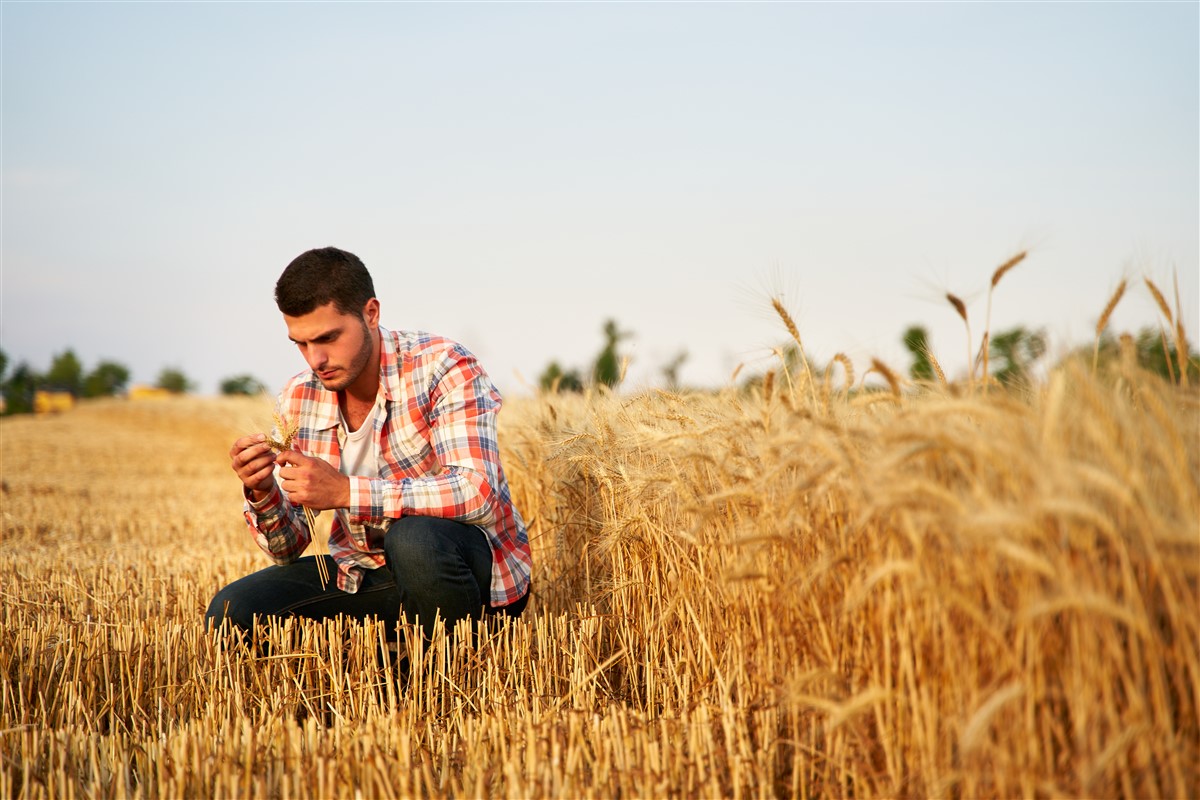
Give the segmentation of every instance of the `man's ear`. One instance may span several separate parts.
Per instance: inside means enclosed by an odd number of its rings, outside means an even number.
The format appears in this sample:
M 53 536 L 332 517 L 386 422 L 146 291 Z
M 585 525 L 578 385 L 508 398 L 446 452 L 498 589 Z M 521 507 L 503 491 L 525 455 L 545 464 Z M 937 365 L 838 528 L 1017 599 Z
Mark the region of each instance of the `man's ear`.
M 371 298 L 364 304 L 362 316 L 367 328 L 372 330 L 378 327 L 380 316 L 380 305 L 377 298 Z

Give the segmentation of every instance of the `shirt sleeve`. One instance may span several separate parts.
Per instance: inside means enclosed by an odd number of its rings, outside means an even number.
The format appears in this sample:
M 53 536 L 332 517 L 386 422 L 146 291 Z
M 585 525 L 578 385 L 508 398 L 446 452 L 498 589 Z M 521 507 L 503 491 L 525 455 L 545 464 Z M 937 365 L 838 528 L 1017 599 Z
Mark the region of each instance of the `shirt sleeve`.
M 354 477 L 350 480 L 350 504 L 347 513 L 351 525 L 379 525 L 385 520 L 399 518 L 404 515 L 422 515 L 451 519 L 472 525 L 487 526 L 499 519 L 501 512 L 496 487 L 500 485 L 500 463 L 496 422 L 501 403 L 500 396 L 474 357 L 461 348 L 452 348 L 444 354 L 430 391 L 430 441 L 442 470 L 438 475 L 391 480 Z
M 244 516 L 256 543 L 276 564 L 282 565 L 294 562 L 306 550 L 311 538 L 304 515 L 299 513 L 277 486 L 272 487 L 270 495 L 260 504 L 253 503 L 247 494 L 244 507 Z

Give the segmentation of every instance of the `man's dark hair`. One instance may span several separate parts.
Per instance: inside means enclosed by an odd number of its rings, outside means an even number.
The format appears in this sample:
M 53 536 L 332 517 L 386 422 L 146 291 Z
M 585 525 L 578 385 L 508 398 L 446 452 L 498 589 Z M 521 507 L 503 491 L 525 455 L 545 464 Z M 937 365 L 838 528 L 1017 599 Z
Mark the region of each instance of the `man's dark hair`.
M 302 316 L 332 301 L 340 314 L 361 314 L 365 303 L 375 296 L 372 278 L 361 260 L 353 254 L 333 247 L 308 250 L 296 258 L 286 268 L 275 285 L 275 300 L 280 311 L 287 316 Z

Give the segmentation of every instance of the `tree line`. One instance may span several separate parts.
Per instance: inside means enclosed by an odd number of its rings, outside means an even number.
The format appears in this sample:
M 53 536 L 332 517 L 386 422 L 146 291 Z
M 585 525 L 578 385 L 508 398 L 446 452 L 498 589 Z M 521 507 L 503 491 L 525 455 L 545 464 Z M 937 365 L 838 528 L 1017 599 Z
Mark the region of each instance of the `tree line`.
M 23 361 L 9 373 L 7 353 L 0 349 L 0 388 L 5 414 L 32 412 L 36 390 L 67 392 L 79 398 L 120 396 L 129 388 L 130 372 L 126 365 L 103 359 L 87 371 L 72 349 L 54 355 L 49 369 L 42 374 Z M 1175 343 L 1168 340 L 1158 328 L 1144 327 L 1137 334 L 1115 337 L 1106 332 L 1099 339 L 1094 353 L 1107 362 L 1124 356 L 1135 359 L 1139 366 L 1172 382 L 1181 382 L 1177 364 L 1185 364 L 1187 384 L 1200 379 L 1200 355 L 1189 346 L 1184 359 L 1179 359 Z M 602 327 L 603 345 L 589 368 L 565 367 L 553 359 L 539 376 L 538 383 L 543 392 L 584 392 L 588 387 L 603 386 L 614 389 L 623 381 L 625 361 L 619 351 L 619 344 L 634 334 L 621 330 L 616 321 L 609 318 Z M 1046 332 L 1018 326 L 988 337 L 988 377 L 1005 388 L 1028 386 L 1038 364 L 1048 351 Z M 936 370 L 927 330 L 921 325 L 911 325 L 901 338 L 912 359 L 906 373 L 915 382 L 933 382 Z M 222 395 L 255 395 L 268 391 L 265 385 L 250 374 L 241 374 L 226 378 L 219 384 Z M 153 386 L 182 395 L 195 389 L 195 384 L 178 367 L 163 367 Z M 659 368 L 667 388 L 675 392 L 681 388 L 680 371 L 688 356 L 685 349 Z M 784 368 L 791 370 L 801 363 L 802 355 L 794 344 L 780 349 Z M 743 380 L 744 388 L 761 383 L 763 376 L 751 376 Z M 803 359 L 815 371 L 812 359 L 803 354 Z
M 120 396 L 128 390 L 131 376 L 130 370 L 124 364 L 111 360 L 101 360 L 88 371 L 71 348 L 53 356 L 48 370 L 40 372 L 23 360 L 10 373 L 8 369 L 9 361 L 7 354 L 0 349 L 0 394 L 3 398 L 3 414 L 29 413 L 33 410 L 35 393 L 39 391 L 65 392 L 77 398 L 94 398 Z M 195 389 L 195 383 L 178 367 L 168 366 L 161 369 L 153 386 L 175 394 L 185 394 Z M 249 375 L 239 375 L 225 379 L 221 384 L 221 393 L 229 395 L 241 394 L 252 395 L 265 391 L 264 384 Z
M 1106 331 L 1099 337 L 1096 347 L 1079 348 L 1066 358 L 1097 357 L 1107 363 L 1123 356 L 1133 358 L 1140 367 L 1174 383 L 1194 384 L 1200 376 L 1200 353 L 1188 346 L 1183 360 L 1178 357 L 1177 343 L 1168 339 L 1160 328 L 1144 327 L 1135 335 L 1125 334 L 1118 337 Z M 1009 389 L 1030 386 L 1036 369 L 1048 352 L 1048 337 L 1044 330 L 1017 326 L 990 336 L 986 339 L 987 359 L 984 363 L 982 351 L 976 355 L 976 368 L 986 362 L 989 380 Z M 583 392 L 590 386 L 617 387 L 623 380 L 624 360 L 618 351 L 618 344 L 634 334 L 620 329 L 615 321 L 610 319 L 603 324 L 604 345 L 589 369 L 565 368 L 557 361 L 551 361 L 539 377 L 539 387 L 546 392 Z M 901 340 L 909 354 L 908 378 L 917 383 L 932 383 L 938 376 L 927 328 L 916 323 L 906 329 Z M 784 370 L 794 374 L 805 362 L 815 374 L 825 371 L 793 343 L 778 349 Z M 681 388 L 679 372 L 688 355 L 685 349 L 659 368 L 668 389 L 675 392 Z M 743 380 L 742 387 L 747 388 L 760 385 L 763 375 L 751 375 Z M 1187 375 L 1179 375 L 1181 362 Z

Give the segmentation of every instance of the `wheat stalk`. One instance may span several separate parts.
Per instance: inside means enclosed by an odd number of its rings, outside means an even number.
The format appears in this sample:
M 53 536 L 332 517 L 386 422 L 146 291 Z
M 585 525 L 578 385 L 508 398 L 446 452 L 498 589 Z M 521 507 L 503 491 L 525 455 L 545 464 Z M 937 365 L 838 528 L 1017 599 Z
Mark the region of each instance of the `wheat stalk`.
M 1098 358 L 1101 336 L 1115 308 L 1121 299 L 1126 289 L 1127 281 L 1122 279 L 1108 301 L 1096 324 L 1093 365 L 1093 372 L 1098 368 Z
M 1167 302 L 1162 293 L 1153 281 L 1147 276 L 1144 281 L 1156 304 L 1167 320 L 1168 324 L 1172 324 L 1174 318 Z
M 955 310 L 963 321 L 966 329 L 967 343 L 966 341 L 967 363 L 969 371 L 968 381 L 969 385 L 973 386 L 974 374 L 974 364 L 972 360 L 971 343 L 971 333 L 969 320 L 966 306 L 963 300 L 954 294 L 947 292 L 945 297 Z
M 878 359 L 871 359 L 872 370 L 877 372 L 883 376 L 887 382 L 894 397 L 899 400 L 901 396 L 901 388 L 899 379 L 893 370 L 891 370 L 888 366 Z
M 278 411 L 274 411 L 273 416 L 275 427 L 274 433 L 278 433 L 281 438 L 277 439 L 267 434 L 266 442 L 275 452 L 279 453 L 290 449 L 294 439 L 299 429 L 299 418 L 294 418 L 289 422 L 284 420 Z M 323 591 L 330 582 L 328 567 L 321 553 L 314 553 Z M 316 524 L 316 512 L 306 506 L 300 506 L 308 526 L 311 540 L 315 541 L 317 533 Z
M 787 331 L 796 343 L 805 371 L 806 378 L 808 383 L 814 409 L 817 403 L 815 383 L 809 363 L 803 346 L 798 328 L 789 312 L 778 297 L 772 297 L 771 302 L 774 309 L 783 322 Z
M 1149 277 L 1145 277 L 1144 282 L 1159 309 L 1166 319 L 1168 327 L 1173 328 L 1173 333 L 1178 333 L 1175 329 L 1174 320 L 1170 307 L 1162 293 L 1156 285 Z M 1175 383 L 1175 366 L 1172 361 L 1169 342 L 1166 332 L 1166 328 L 1160 324 L 1160 342 L 1162 347 L 1170 381 Z
M 934 370 L 942 387 L 945 388 L 948 384 L 945 374 L 931 347 L 927 345 L 923 351 Z
M 1176 356 L 1179 371 L 1180 385 L 1186 388 L 1189 384 L 1188 374 L 1190 362 L 1190 352 L 1183 325 L 1183 314 L 1181 306 L 1177 271 L 1174 271 L 1174 292 L 1176 309 L 1175 322 Z
M 1022 250 L 999 266 L 993 273 L 988 292 L 988 299 L 985 323 L 985 330 L 983 352 L 983 365 L 982 374 L 986 392 L 989 382 L 990 338 L 990 332 L 992 305 L 992 295 L 997 285 L 1005 274 L 1022 262 L 1027 257 L 1027 251 Z
M 828 401 L 832 394 L 832 376 L 835 363 L 842 365 L 844 372 L 844 395 L 848 395 L 854 379 L 854 369 L 852 361 L 845 353 L 837 352 L 832 358 L 825 370 L 824 379 L 824 392 L 826 399 L 826 408 L 828 408 Z
M 993 290 L 1006 273 L 1022 262 L 1027 256 L 1027 251 L 1024 250 L 1019 252 L 1002 264 L 995 270 L 991 279 L 991 287 Z

